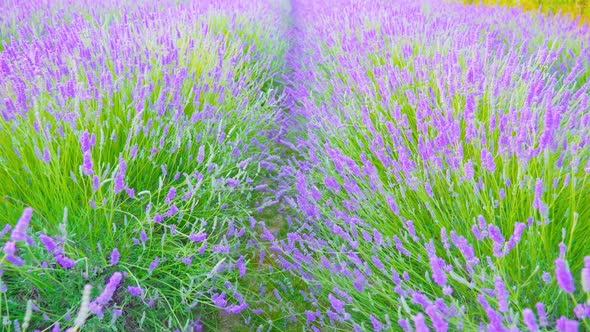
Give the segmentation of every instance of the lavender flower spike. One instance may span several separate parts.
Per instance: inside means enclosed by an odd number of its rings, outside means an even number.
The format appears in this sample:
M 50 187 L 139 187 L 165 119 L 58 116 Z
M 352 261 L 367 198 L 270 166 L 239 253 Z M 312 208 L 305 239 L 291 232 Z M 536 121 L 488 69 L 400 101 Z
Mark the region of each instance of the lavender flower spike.
M 113 295 L 116 290 L 122 279 L 122 274 L 119 272 L 115 272 L 109 279 L 103 291 L 95 300 L 90 303 L 89 307 L 91 312 L 98 315 L 102 314 L 102 310 L 103 306 L 107 304 L 111 300 Z
M 581 284 L 583 289 L 585 293 L 590 293 L 590 256 L 586 256 L 584 259 L 584 267 L 581 272 Z
M 571 293 L 575 290 L 575 286 L 574 281 L 566 262 L 563 259 L 559 258 L 555 260 L 555 276 L 559 286 L 567 293 Z
M 531 332 L 535 332 L 539 330 L 537 325 L 536 320 L 534 313 L 531 309 L 527 308 L 525 308 L 522 313 L 524 322 L 527 327 Z
M 26 240 L 26 231 L 28 227 L 34 210 L 30 207 L 24 208 L 24 210 L 22 215 L 15 226 L 11 234 L 11 239 L 15 241 L 22 241 Z

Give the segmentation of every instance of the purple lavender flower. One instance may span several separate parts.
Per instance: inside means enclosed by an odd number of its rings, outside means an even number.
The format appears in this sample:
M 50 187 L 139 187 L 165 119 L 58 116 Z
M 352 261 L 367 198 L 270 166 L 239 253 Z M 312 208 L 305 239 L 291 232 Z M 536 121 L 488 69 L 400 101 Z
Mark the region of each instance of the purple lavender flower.
M 105 287 L 100 295 L 93 301 L 89 304 L 89 308 L 91 312 L 97 315 L 101 315 L 103 307 L 111 300 L 113 295 L 116 290 L 122 279 L 122 274 L 119 272 L 115 272 L 109 279 Z
M 242 302 L 244 303 L 236 304 L 238 305 L 234 304 L 230 305 L 225 308 L 224 312 L 231 314 L 239 314 L 249 306 L 248 303 Z
M 425 316 L 421 313 L 419 313 L 414 316 L 413 317 L 413 318 L 415 329 L 416 332 L 429 332 L 430 330 L 426 324 L 424 317 Z
M 246 266 L 244 263 L 244 257 L 242 256 L 240 256 L 238 260 L 236 262 L 236 266 L 238 270 L 240 277 L 243 277 L 246 273 Z
M 434 305 L 430 305 L 430 306 L 426 308 L 426 313 L 430 318 L 432 322 L 433 329 L 437 332 L 444 332 L 448 331 L 448 324 L 439 313 L 437 309 Z
M 308 324 L 316 320 L 316 318 L 320 316 L 319 313 L 318 313 L 315 311 L 306 310 L 305 312 L 306 320 L 307 324 Z
M 435 252 L 435 247 L 432 239 L 429 244 L 426 246 L 430 263 L 430 265 L 432 272 L 432 276 L 435 283 L 442 287 L 445 286 L 447 281 L 446 276 L 444 269 L 445 263 L 442 259 L 437 256 Z
M 386 195 L 386 200 L 390 208 L 394 213 L 394 214 L 399 215 L 400 211 L 397 203 L 393 197 L 389 195 L 387 197 Z
M 221 293 L 219 293 L 213 294 L 211 298 L 215 306 L 216 305 L 218 307 L 225 308 L 227 305 L 227 300 L 225 299 L 226 295 L 225 291 Z
M 154 270 L 156 269 L 160 262 L 160 257 L 156 256 L 150 263 L 148 268 L 148 272 L 150 273 Z
M 375 332 L 379 332 L 383 330 L 386 327 L 372 314 L 370 314 L 370 320 L 373 327 L 373 329 Z
M 577 320 L 571 320 L 563 316 L 561 316 L 556 322 L 556 330 L 560 332 L 578 332 L 578 328 L 579 324 Z
M 22 266 L 24 264 L 24 260 L 21 258 L 16 256 L 16 252 L 17 250 L 15 241 L 9 241 L 4 244 L 3 250 L 6 256 L 5 255 L 6 260 L 13 264 L 14 265 L 18 266 Z
M 145 243 L 147 240 L 148 239 L 147 234 L 143 229 L 140 233 L 140 241 L 143 243 Z
M 548 326 L 548 320 L 544 304 L 540 302 L 538 303 L 536 303 L 535 307 L 537 311 L 539 318 L 539 323 L 541 327 L 545 327 Z
M 56 253 L 55 256 L 54 256 L 59 265 L 63 267 L 65 269 L 70 269 L 77 264 L 76 263 L 76 262 L 70 258 L 61 253 Z
M 559 258 L 555 260 L 555 277 L 559 286 L 567 293 L 572 293 L 575 289 L 575 284 L 566 262 L 563 259 Z
M 0 232 L 0 238 L 3 238 L 6 234 L 6 233 L 12 229 L 12 226 L 9 224 L 5 224 L 1 231 Z
M 165 203 L 168 204 L 175 198 L 176 194 L 176 189 L 175 187 L 171 187 L 168 192 L 165 199 Z
M 204 161 L 205 153 L 205 148 L 202 144 L 199 148 L 198 152 L 197 159 L 196 159 L 198 163 L 202 163 Z
M 129 286 L 128 285 L 127 290 L 132 296 L 140 296 L 143 294 L 143 290 L 141 287 L 137 286 Z
M 44 147 L 43 152 L 42 159 L 45 163 L 49 163 L 51 160 L 51 155 L 50 151 L 48 147 Z
M 51 253 L 55 251 L 57 248 L 57 246 L 55 242 L 52 237 L 48 236 L 44 234 L 40 234 L 39 237 L 41 241 L 44 245 L 47 251 Z
M 118 171 L 115 176 L 114 181 L 114 192 L 117 193 L 121 192 L 122 190 L 126 188 L 126 186 L 124 182 L 125 173 L 127 168 L 127 165 L 125 161 L 122 157 L 119 157 Z
M 507 312 L 508 310 L 508 296 L 509 294 L 504 283 L 503 279 L 499 276 L 495 276 L 495 287 L 496 297 L 498 301 L 498 304 L 500 312 Z
M 537 177 L 535 185 L 535 191 L 533 203 L 533 207 L 541 211 L 545 209 L 545 205 L 542 200 L 543 188 L 543 183 L 541 179 Z
M 486 149 L 484 147 L 481 152 L 481 163 L 484 168 L 491 172 L 494 172 L 496 168 L 496 164 L 495 164 L 493 155 Z
M 328 298 L 333 309 L 338 313 L 344 314 L 345 312 L 344 305 L 345 307 L 345 302 L 341 300 L 334 296 L 330 293 L 329 295 L 328 293 Z
M 92 159 L 91 152 L 86 150 L 83 154 L 83 161 L 82 168 L 83 174 L 88 175 L 93 175 L 94 173 L 93 167 L 94 167 Z
M 236 179 L 232 178 L 228 178 L 226 181 L 227 185 L 230 187 L 234 188 L 239 186 L 240 185 L 240 181 Z
M 410 331 L 410 325 L 408 320 L 406 319 L 400 318 L 398 321 L 398 323 L 404 332 L 405 331 Z
M 205 232 L 201 232 L 197 233 L 193 233 L 189 235 L 189 239 L 194 242 L 198 243 L 203 241 L 207 238 L 208 234 Z
M 585 293 L 590 293 L 590 256 L 586 256 L 584 259 L 584 267 L 582 268 L 581 275 L 581 284 L 583 289 Z
M 24 210 L 21 216 L 17 222 L 11 234 L 11 239 L 14 241 L 26 241 L 26 232 L 33 214 L 33 210 L 30 206 L 24 209 Z
M 539 330 L 537 324 L 535 316 L 532 310 L 528 308 L 525 308 L 522 313 L 524 322 L 527 327 L 531 332 L 535 332 Z
M 157 213 L 156 213 L 153 218 L 153 221 L 156 223 L 161 223 L 163 220 L 163 216 L 161 214 Z
M 337 192 L 340 190 L 340 186 L 337 181 L 334 177 L 325 177 L 324 182 L 327 188 Z
M 114 248 L 111 253 L 110 258 L 110 264 L 113 266 L 117 265 L 118 261 L 119 263 L 120 255 L 119 250 L 116 248 Z

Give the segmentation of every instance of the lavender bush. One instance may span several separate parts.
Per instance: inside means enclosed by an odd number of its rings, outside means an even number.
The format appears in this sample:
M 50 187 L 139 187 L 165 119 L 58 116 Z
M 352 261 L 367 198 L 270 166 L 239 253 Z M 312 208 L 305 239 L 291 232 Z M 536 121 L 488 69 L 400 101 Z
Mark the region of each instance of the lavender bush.
M 284 190 L 293 187 L 294 197 L 285 196 L 285 200 L 297 214 L 287 239 L 276 241 L 274 248 L 281 256 L 282 266 L 309 285 L 305 298 L 310 306 L 301 317 L 310 329 L 438 331 L 457 330 L 549 330 L 570 331 L 589 329 L 588 285 L 590 196 L 590 116 L 589 112 L 590 30 L 559 17 L 545 18 L 510 9 L 465 6 L 439 1 L 346 1 L 328 4 L 303 0 L 294 2 L 295 18 L 294 42 L 302 51 L 296 62 L 298 85 L 291 90 L 301 126 L 300 135 L 291 146 L 303 155 L 295 164 L 284 167 Z
M 85 330 L 161 331 L 238 330 L 473 331 L 580 331 L 590 329 L 590 148 L 590 28 L 563 17 L 443 1 L 373 0 L 327 2 L 303 0 L 112 1 L 108 0 L 26 2 L 11 0 L 0 3 L 0 215 L 5 223 L 0 235 L 4 255 L 0 269 L 0 308 L 4 330 L 76 331 Z
M 256 267 L 261 246 L 253 236 L 261 227 L 252 214 L 272 196 L 265 188 L 276 158 L 274 138 L 278 133 L 277 119 L 286 46 L 283 4 L 274 2 L 228 1 L 97 1 L 78 2 L 55 1 L 42 5 L 11 1 L 3 4 L 0 64 L 0 198 L 0 214 L 7 223 L 2 234 L 4 253 L 0 306 L 5 328 L 54 330 L 85 327 L 90 331 L 110 326 L 119 330 L 192 330 L 208 325 L 214 328 L 216 316 L 230 314 L 246 319 L 263 306 L 255 284 L 264 270 Z

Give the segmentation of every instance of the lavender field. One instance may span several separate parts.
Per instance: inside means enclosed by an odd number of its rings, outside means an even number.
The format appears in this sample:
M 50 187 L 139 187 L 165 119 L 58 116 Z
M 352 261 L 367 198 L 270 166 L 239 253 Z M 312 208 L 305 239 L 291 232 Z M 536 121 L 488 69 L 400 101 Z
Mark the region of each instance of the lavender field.
M 306 0 L 59 0 L 31 1 L 7 0 L 0 2 L 0 223 L 0 239 L 3 252 L 0 270 L 0 317 L 4 331 L 590 331 L 590 27 L 566 16 L 440 0 L 345 0 L 329 2 Z

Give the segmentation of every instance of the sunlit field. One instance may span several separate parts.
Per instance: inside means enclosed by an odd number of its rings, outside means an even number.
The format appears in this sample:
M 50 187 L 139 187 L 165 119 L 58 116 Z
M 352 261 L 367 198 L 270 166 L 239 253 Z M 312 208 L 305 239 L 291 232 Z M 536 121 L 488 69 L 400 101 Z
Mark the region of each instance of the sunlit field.
M 467 4 L 499 5 L 503 6 L 516 7 L 547 13 L 566 15 L 577 19 L 581 19 L 582 22 L 586 22 L 590 21 L 590 2 L 587 0 L 462 0 Z

